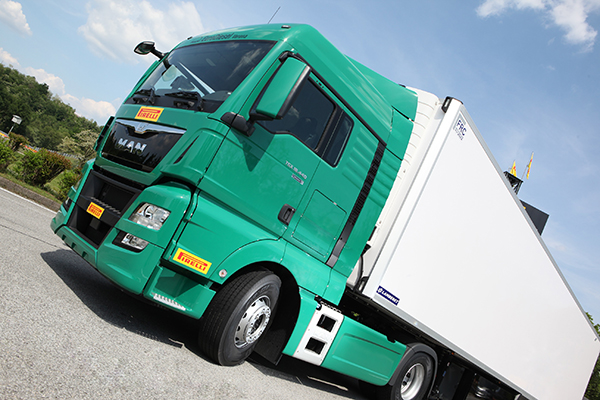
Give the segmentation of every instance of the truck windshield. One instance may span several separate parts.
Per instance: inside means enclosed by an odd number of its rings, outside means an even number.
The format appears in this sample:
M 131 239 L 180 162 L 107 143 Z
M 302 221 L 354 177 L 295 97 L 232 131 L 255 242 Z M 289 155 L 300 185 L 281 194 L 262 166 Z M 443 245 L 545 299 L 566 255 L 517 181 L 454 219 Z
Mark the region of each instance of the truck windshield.
M 273 46 L 275 42 L 263 41 L 226 41 L 205 43 L 182 47 L 173 50 L 149 76 L 136 92 L 125 102 L 129 104 L 148 104 L 165 107 L 180 108 L 208 112 L 214 112 L 227 98 L 264 57 Z

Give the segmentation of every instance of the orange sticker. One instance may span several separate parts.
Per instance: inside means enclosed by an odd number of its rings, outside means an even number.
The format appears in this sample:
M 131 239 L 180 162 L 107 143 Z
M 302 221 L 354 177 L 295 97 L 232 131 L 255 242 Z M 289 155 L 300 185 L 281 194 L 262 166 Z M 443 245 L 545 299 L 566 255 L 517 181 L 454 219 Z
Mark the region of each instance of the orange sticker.
M 207 274 L 208 271 L 211 265 L 211 263 L 188 252 L 180 248 L 176 252 L 173 260 L 198 271 L 203 274 Z
M 159 118 L 164 109 L 160 108 L 146 107 L 141 107 L 135 117 L 135 119 L 147 120 L 148 121 L 156 122 Z
M 90 214 L 98 219 L 101 217 L 105 209 L 92 202 L 91 201 L 86 211 Z

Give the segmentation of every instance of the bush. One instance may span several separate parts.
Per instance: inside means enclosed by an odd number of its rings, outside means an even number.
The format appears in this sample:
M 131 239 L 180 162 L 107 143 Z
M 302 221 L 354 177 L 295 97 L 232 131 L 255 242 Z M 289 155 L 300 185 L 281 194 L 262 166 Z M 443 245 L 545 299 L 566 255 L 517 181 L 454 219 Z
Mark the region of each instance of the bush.
M 67 198 L 70 188 L 78 182 L 81 177 L 81 170 L 74 169 L 65 171 L 63 175 L 59 179 L 58 186 L 59 184 L 59 191 L 57 194 L 60 200 L 64 200 Z
M 10 147 L 6 144 L 4 140 L 0 140 L 0 171 L 5 171 L 8 166 L 12 160 L 13 158 L 13 153 Z
M 28 145 L 29 141 L 24 136 L 16 134 L 11 132 L 9 135 L 10 146 L 14 152 L 18 151 L 21 146 L 24 145 Z
M 63 171 L 71 168 L 71 163 L 67 158 L 61 155 L 43 149 L 38 152 L 27 151 L 21 161 L 21 174 L 24 181 L 30 184 L 42 187 L 46 183 L 51 180 Z

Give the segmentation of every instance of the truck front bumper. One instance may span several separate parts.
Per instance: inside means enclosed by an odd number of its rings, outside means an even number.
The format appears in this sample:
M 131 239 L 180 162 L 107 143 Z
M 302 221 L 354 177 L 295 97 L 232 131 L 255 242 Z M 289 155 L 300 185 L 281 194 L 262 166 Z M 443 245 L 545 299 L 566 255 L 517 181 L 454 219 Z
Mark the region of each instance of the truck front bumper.
M 110 203 L 111 197 L 99 199 L 97 192 L 111 190 L 119 195 L 128 188 L 109 187 L 118 185 L 93 172 L 78 193 L 71 193 L 72 202 L 64 204 L 51 223 L 51 227 L 65 243 L 103 275 L 120 287 L 134 294 L 143 296 L 166 307 L 198 319 L 207 307 L 215 293 L 210 287 L 212 282 L 205 277 L 192 274 L 162 258 L 190 204 L 191 194 L 187 187 L 177 184 L 165 184 L 148 187 L 136 193 L 127 201 L 121 201 L 125 206 L 121 209 Z M 129 216 L 136 210 L 139 204 L 150 203 L 170 211 L 170 215 L 159 230 L 153 230 L 129 220 Z M 142 250 L 129 248 L 121 241 L 125 234 L 130 234 L 147 242 L 146 247 Z M 101 207 L 103 212 L 97 217 L 90 205 Z M 103 187 L 99 191 L 93 187 Z
M 194 318 L 200 318 L 213 297 L 215 293 L 210 287 L 211 282 L 205 279 L 193 279 L 178 272 L 160 265 L 160 261 L 164 249 L 150 243 L 141 253 L 135 253 L 112 244 L 103 244 L 97 250 L 67 227 L 63 226 L 56 232 L 66 244 L 108 279 L 120 287 L 136 295 L 141 295 L 147 299 Z M 108 237 L 114 239 L 116 233 Z

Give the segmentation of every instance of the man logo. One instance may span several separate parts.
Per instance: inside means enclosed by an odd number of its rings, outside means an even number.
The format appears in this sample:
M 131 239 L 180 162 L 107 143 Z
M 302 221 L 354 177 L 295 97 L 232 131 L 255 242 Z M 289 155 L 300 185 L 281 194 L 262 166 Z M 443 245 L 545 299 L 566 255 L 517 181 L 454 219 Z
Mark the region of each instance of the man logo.
M 148 127 L 149 123 L 140 123 L 135 129 L 135 133 L 138 134 L 145 134 L 146 132 L 146 128 Z
M 133 154 L 141 155 L 147 146 L 147 144 L 143 144 L 139 142 L 135 142 L 134 140 L 120 139 L 119 139 L 115 147 L 121 150 L 127 151 Z

